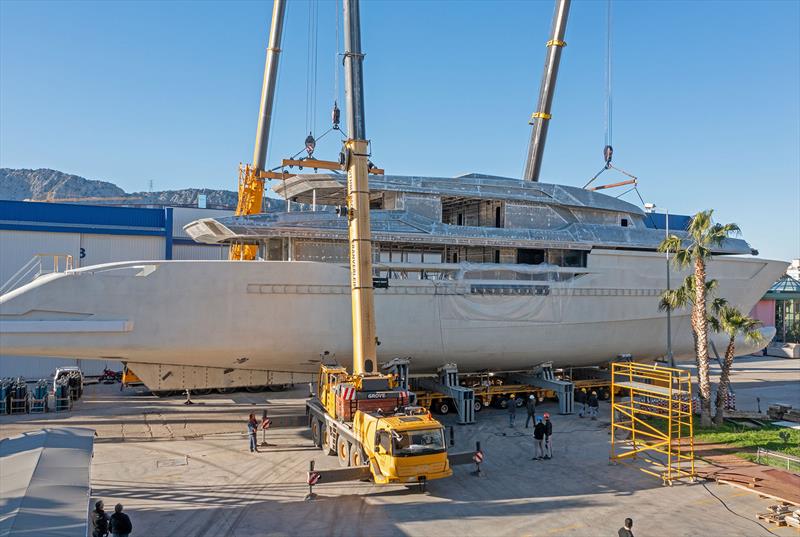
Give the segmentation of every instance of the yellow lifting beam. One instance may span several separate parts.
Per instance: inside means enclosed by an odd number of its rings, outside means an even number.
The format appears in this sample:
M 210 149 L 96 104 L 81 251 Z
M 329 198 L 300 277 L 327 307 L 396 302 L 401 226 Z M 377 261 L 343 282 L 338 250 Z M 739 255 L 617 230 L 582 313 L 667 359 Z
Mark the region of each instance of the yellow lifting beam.
M 629 362 L 612 363 L 612 422 L 610 458 L 611 463 L 626 463 L 636 461 L 639 469 L 644 472 L 661 478 L 665 484 L 671 485 L 674 480 L 685 478 L 695 479 L 693 432 L 692 386 L 690 373 L 684 370 Z

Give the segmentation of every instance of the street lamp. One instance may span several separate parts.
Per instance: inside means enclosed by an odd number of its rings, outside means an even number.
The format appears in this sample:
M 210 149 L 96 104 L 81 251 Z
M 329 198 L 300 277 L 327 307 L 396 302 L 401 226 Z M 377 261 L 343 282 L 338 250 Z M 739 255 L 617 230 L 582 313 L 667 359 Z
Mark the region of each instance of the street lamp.
M 674 358 L 672 350 L 671 331 L 671 307 L 666 307 L 667 317 L 667 360 L 670 367 L 674 368 Z M 669 251 L 666 251 L 666 277 L 667 291 L 671 290 L 670 283 L 670 258 Z M 665 208 L 665 238 L 669 238 L 669 210 Z M 650 213 L 655 213 L 656 205 L 652 203 L 644 203 L 645 210 Z

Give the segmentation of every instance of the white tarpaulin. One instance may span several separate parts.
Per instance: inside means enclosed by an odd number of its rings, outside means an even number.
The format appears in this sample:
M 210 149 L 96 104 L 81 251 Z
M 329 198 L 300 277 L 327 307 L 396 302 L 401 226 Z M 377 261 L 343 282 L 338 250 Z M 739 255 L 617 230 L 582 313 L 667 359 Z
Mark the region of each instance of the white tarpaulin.
M 58 537 L 85 537 L 87 532 L 90 492 L 90 468 L 93 449 L 94 430 L 85 428 L 57 428 L 27 433 L 0 441 L 0 536 L 43 535 Z

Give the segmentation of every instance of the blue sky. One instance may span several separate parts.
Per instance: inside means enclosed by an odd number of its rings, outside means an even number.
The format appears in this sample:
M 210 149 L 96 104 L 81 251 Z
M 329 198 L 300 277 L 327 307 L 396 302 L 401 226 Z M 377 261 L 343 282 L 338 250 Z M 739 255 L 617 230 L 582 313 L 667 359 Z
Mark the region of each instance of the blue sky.
M 111 180 L 129 191 L 155 189 L 202 187 L 235 189 L 237 164 L 251 160 L 271 2 L 22 2 L 0 1 L 0 167 L 55 168 L 93 179 Z M 719 221 L 739 223 L 750 243 L 766 257 L 789 259 L 800 255 L 800 1 L 662 2 L 614 1 L 614 163 L 639 176 L 643 198 L 678 214 L 714 207 Z M 553 7 L 549 2 L 363 1 L 362 12 L 368 137 L 373 141 L 373 160 L 391 173 L 451 176 L 471 171 L 521 177 L 529 135 L 528 116 L 534 111 Z M 580 186 L 601 167 L 604 130 L 605 1 L 573 1 L 541 180 Z M 310 125 L 318 135 L 327 130 L 335 80 L 337 2 L 318 2 L 317 115 L 306 117 L 309 2 L 290 0 L 269 161 L 275 162 L 300 150 Z M 339 144 L 332 133 L 318 145 L 317 157 L 335 159 Z M 609 172 L 605 182 L 623 179 Z

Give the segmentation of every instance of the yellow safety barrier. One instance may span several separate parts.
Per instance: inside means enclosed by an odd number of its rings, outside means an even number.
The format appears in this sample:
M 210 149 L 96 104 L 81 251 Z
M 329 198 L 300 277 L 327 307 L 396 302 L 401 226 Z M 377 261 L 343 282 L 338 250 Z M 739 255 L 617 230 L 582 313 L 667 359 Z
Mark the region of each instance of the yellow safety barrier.
M 665 484 L 671 485 L 674 480 L 685 478 L 695 479 L 692 398 L 691 376 L 689 372 L 678 369 L 628 362 L 612 363 L 612 421 L 610 462 L 615 463 L 635 463 L 641 471 L 661 478 Z

